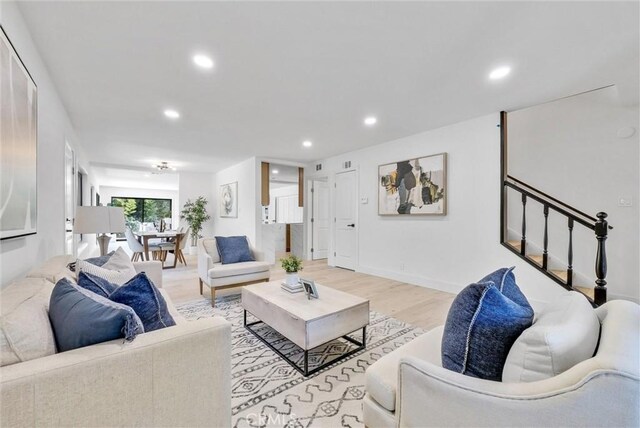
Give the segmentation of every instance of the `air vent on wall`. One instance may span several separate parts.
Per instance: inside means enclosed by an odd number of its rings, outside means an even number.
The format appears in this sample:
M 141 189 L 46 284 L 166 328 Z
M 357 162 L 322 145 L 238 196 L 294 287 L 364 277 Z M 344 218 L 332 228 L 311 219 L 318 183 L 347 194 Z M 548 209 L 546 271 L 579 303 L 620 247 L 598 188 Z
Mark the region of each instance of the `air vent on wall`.
M 317 171 L 321 171 L 322 169 L 322 164 L 316 164 L 315 169 Z
M 343 164 L 343 169 L 346 169 L 351 168 L 351 161 L 345 161 Z

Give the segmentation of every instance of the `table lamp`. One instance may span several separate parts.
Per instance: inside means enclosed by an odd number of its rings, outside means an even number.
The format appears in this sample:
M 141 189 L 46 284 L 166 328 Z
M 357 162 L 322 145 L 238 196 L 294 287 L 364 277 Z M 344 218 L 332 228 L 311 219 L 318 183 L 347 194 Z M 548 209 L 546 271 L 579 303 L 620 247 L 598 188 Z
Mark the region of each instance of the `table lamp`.
M 75 234 L 102 234 L 97 237 L 101 256 L 106 255 L 111 237 L 106 235 L 106 233 L 124 233 L 126 228 L 123 207 L 95 206 L 78 206 L 76 209 L 76 215 L 73 229 Z

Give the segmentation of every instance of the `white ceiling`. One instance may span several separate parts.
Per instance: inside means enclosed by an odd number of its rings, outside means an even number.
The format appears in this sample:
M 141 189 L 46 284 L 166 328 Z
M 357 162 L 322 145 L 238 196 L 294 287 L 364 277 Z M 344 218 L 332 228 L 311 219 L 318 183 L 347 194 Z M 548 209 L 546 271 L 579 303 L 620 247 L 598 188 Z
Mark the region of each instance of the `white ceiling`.
M 179 190 L 179 174 L 174 172 L 170 172 L 159 174 L 151 172 L 151 168 L 143 169 L 120 167 L 116 167 L 111 165 L 95 164 L 92 167 L 92 172 L 100 186 L 146 189 L 177 191 Z
M 639 24 L 638 2 L 293 2 L 24 2 L 19 5 L 91 161 L 149 168 L 149 160 L 169 160 L 181 170 L 214 171 L 254 155 L 286 160 L 309 161 L 383 142 L 492 112 L 511 110 L 614 83 L 628 104 L 638 102 Z M 190 57 L 198 51 L 211 54 L 216 66 L 210 73 L 194 68 Z M 492 67 L 508 64 L 514 69 L 506 80 L 492 83 L 486 78 Z M 169 106 L 182 112 L 178 121 L 165 120 L 161 112 Z M 378 116 L 378 125 L 369 129 L 361 123 L 366 115 Z M 315 142 L 312 149 L 303 149 L 300 143 L 307 138 Z

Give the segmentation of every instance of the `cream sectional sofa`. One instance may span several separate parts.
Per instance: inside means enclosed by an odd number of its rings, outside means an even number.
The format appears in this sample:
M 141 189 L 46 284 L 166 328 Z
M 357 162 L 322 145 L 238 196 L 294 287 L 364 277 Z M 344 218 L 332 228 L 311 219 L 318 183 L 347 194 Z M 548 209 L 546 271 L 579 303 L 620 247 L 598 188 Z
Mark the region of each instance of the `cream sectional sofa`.
M 217 317 L 188 321 L 179 315 L 166 292 L 162 288 L 162 268 L 160 262 L 133 263 L 138 272 L 144 271 L 159 288 L 177 325 L 139 335 L 130 343 L 117 340 L 28 360 L 29 355 L 17 350 L 23 361 L 0 367 L 0 426 L 204 426 L 225 427 L 231 424 L 230 371 L 230 357 L 231 337 L 230 324 L 221 317 Z M 3 360 L 11 351 L 7 337 L 24 341 L 18 326 L 5 323 L 9 313 L 13 313 L 27 303 L 46 302 L 44 310 L 48 309 L 48 300 L 55 282 L 63 276 L 75 276 L 65 268 L 70 259 L 66 256 L 57 256 L 32 271 L 26 278 L 19 280 L 0 291 L 3 321 L 2 344 Z M 24 326 L 38 336 L 48 328 L 48 316 L 41 316 L 36 312 Z M 4 335 L 6 329 L 12 328 L 11 334 Z

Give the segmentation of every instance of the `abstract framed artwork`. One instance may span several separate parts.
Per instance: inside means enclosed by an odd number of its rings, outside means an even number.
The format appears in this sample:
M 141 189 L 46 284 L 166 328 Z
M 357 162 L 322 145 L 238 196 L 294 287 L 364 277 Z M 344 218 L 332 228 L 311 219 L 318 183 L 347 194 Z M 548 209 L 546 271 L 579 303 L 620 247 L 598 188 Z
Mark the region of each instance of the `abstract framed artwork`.
M 37 86 L 0 25 L 0 240 L 37 234 Z
M 383 216 L 390 215 L 447 215 L 447 153 L 441 153 L 433 155 L 380 165 L 378 169 L 378 214 Z
M 220 203 L 220 217 L 233 218 L 238 218 L 238 185 L 237 181 L 232 183 L 226 184 L 220 186 L 220 195 L 219 199 Z

